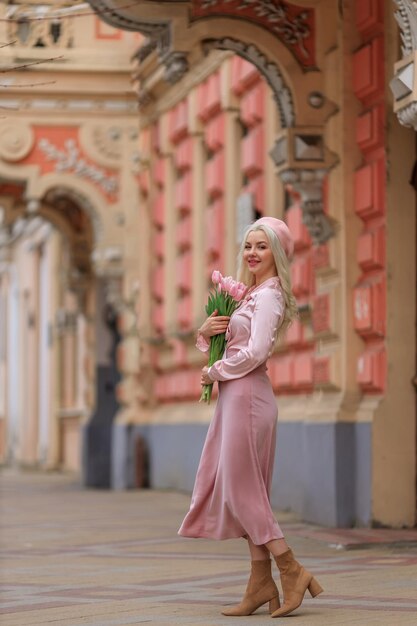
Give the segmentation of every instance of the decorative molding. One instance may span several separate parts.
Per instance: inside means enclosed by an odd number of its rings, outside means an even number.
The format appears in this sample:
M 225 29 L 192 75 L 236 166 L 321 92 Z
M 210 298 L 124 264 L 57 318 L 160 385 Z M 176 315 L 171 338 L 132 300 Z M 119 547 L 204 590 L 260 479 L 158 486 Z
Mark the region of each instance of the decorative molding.
M 55 171 L 60 173 L 65 172 L 69 172 L 73 173 L 77 176 L 88 179 L 95 183 L 107 194 L 114 195 L 118 190 L 118 183 L 115 177 L 109 176 L 103 169 L 96 166 L 88 164 L 80 155 L 80 150 L 73 139 L 66 140 L 64 145 L 65 151 L 54 146 L 48 139 L 44 138 L 38 142 L 39 149 L 44 153 L 48 160 L 55 162 Z
M 417 49 L 417 0 L 394 0 L 398 7 L 398 9 L 394 14 L 401 30 L 402 48 L 403 57 L 407 56 Z
M 167 82 L 171 84 L 175 84 L 177 82 L 185 75 L 189 68 L 187 57 L 186 53 L 176 52 L 171 52 L 167 57 L 163 59 L 163 63 L 165 67 L 164 77 Z
M 36 7 L 32 4 L 27 3 L 9 5 L 7 10 L 6 17 L 9 18 L 8 27 L 8 40 L 15 42 L 20 46 L 27 48 L 43 47 L 62 48 L 71 48 L 73 43 L 73 21 L 70 15 L 64 15 L 52 5 L 40 4 Z
M 284 80 L 278 66 L 267 58 L 254 44 L 249 44 L 230 37 L 219 39 L 207 39 L 202 42 L 203 50 L 206 55 L 214 49 L 229 50 L 234 52 L 252 63 L 260 72 L 264 77 L 272 89 L 274 97 L 279 109 L 281 124 L 284 127 L 290 127 L 294 125 L 295 119 L 295 114 L 293 101 L 291 92 Z
M 291 52 L 302 66 L 308 68 L 314 67 L 315 63 L 314 36 L 314 21 L 315 13 L 314 9 L 300 7 L 282 0 L 236 0 L 233 4 L 228 0 L 192 0 L 191 19 L 206 19 L 216 17 L 231 17 L 257 24 L 265 28 L 279 39 Z
M 145 41 L 143 45 L 139 47 L 135 54 L 133 55 L 132 59 L 138 61 L 138 63 L 142 63 L 157 47 L 157 40 L 152 38 L 148 37 Z
M 87 0 L 93 9 L 99 14 L 101 19 L 110 25 L 119 28 L 130 31 L 139 32 L 149 37 L 153 38 L 157 37 L 165 30 L 169 27 L 169 22 L 163 19 L 150 21 L 139 19 L 133 19 L 122 13 L 122 8 L 113 7 L 113 3 L 108 0 Z M 143 3 L 138 2 L 139 5 Z
M 407 106 L 397 111 L 397 116 L 400 123 L 404 126 L 408 127 L 412 127 L 417 130 L 417 102 L 412 102 Z
M 311 237 L 315 244 L 323 244 L 336 234 L 336 232 L 333 220 L 323 212 L 323 182 L 328 170 L 287 169 L 279 173 L 284 183 L 291 185 L 296 192 L 300 194 L 302 205 L 303 222 L 307 228 Z
M 11 162 L 16 162 L 21 160 L 29 154 L 34 144 L 34 133 L 30 126 L 22 121 L 16 122 L 9 121 L 7 123 L 0 126 L 0 157 L 6 161 Z

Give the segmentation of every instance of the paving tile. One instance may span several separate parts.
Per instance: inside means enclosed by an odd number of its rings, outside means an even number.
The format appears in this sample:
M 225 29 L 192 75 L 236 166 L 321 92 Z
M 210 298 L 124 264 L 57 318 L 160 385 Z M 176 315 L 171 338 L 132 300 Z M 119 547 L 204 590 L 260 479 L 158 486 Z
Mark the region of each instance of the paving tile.
M 178 493 L 150 491 L 111 492 L 82 489 L 73 477 L 60 474 L 18 473 L 7 470 L 1 473 L 0 586 L 2 600 L 0 619 L 1 626 L 120 626 L 131 624 L 214 626 L 280 624 L 277 620 L 271 621 L 266 609 L 261 607 L 254 616 L 235 619 L 220 615 L 221 607 L 239 601 L 246 584 L 249 565 L 246 542 L 242 540 L 218 542 L 177 537 L 177 530 L 189 503 L 189 497 Z M 306 598 L 302 606 L 291 618 L 297 626 L 349 626 L 353 625 L 408 626 L 417 625 L 417 544 L 412 531 L 397 531 L 365 529 L 326 529 L 303 523 L 290 513 L 276 513 L 287 539 L 301 561 L 317 575 L 326 592 L 315 599 Z

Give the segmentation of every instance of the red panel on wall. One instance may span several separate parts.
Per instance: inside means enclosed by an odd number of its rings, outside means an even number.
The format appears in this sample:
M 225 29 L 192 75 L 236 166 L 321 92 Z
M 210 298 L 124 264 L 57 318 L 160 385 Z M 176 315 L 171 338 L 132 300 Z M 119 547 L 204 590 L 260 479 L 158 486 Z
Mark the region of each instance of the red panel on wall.
M 164 226 L 165 210 L 165 204 L 164 193 L 162 190 L 157 196 L 154 204 L 153 211 L 153 218 L 155 225 L 161 228 Z
M 154 241 L 154 247 L 155 253 L 158 259 L 162 260 L 164 258 L 165 250 L 165 235 L 163 231 L 159 231 L 155 234 Z
M 206 165 L 206 189 L 208 194 L 211 199 L 218 197 L 223 194 L 225 181 L 225 165 L 224 152 L 222 151 L 215 154 L 212 159 L 209 160 Z
M 304 326 L 299 320 L 295 320 L 290 326 L 287 331 L 285 337 L 285 344 L 295 348 L 299 348 L 303 346 L 305 342 L 304 335 Z
M 178 303 L 178 322 L 180 326 L 183 330 L 187 330 L 191 329 L 192 325 L 192 302 L 190 294 L 184 294 Z
M 295 250 L 299 250 L 307 248 L 311 245 L 311 239 L 307 229 L 302 220 L 302 208 L 298 205 L 293 205 L 286 213 L 286 222 L 294 239 Z
M 384 348 L 374 349 L 375 350 L 369 349 L 358 359 L 357 372 L 357 380 L 361 388 L 365 391 L 370 392 L 381 393 L 385 391 L 386 377 L 386 354 Z
M 383 145 L 384 139 L 384 104 L 380 104 L 367 111 L 357 118 L 356 127 L 356 139 L 360 149 L 364 152 L 369 152 Z
M 192 255 L 190 251 L 186 251 L 177 258 L 176 266 L 177 268 L 177 285 L 181 292 L 185 293 L 191 291 L 192 283 Z
M 165 183 L 165 160 L 162 158 L 158 158 L 155 164 L 153 175 L 155 182 L 159 187 L 163 187 Z
M 161 303 L 154 307 L 153 314 L 152 318 L 154 327 L 157 332 L 161 333 L 164 331 L 165 323 L 165 316 L 164 305 L 165 304 Z
M 258 82 L 255 86 L 242 96 L 240 110 L 240 116 L 245 125 L 249 127 L 253 127 L 263 120 L 265 113 L 265 86 L 264 82 Z
M 186 213 L 191 211 L 192 205 L 192 176 L 190 171 L 186 171 L 181 178 L 177 180 L 175 184 L 174 197 L 175 206 L 176 210 L 182 213 Z
M 253 203 L 254 207 L 261 213 L 263 213 L 265 209 L 265 186 L 264 177 L 263 173 L 255 178 L 249 181 L 249 183 L 243 188 L 243 192 L 252 194 L 253 198 Z
M 169 138 L 172 143 L 176 144 L 187 135 L 188 129 L 188 101 L 185 99 L 180 102 L 170 111 L 168 121 L 168 128 Z
M 163 265 L 159 265 L 153 270 L 152 285 L 152 293 L 158 300 L 162 301 L 164 296 L 164 269 Z
M 95 19 L 95 37 L 100 40 L 122 40 L 123 31 L 115 28 L 109 25 L 102 20 L 98 16 Z
M 313 356 L 309 353 L 302 353 L 294 355 L 294 385 L 298 388 L 304 388 L 302 389 L 310 388 L 313 384 Z
M 264 126 L 259 125 L 252 129 L 242 141 L 241 146 L 242 151 L 241 162 L 243 172 L 249 177 L 254 177 L 263 171 L 265 154 L 264 149 Z
M 175 364 L 179 367 L 185 366 L 187 363 L 187 347 L 184 341 L 180 339 L 175 338 L 170 342 L 173 352 L 173 356 Z
M 192 221 L 190 213 L 182 219 L 177 225 L 176 232 L 176 242 L 178 247 L 182 250 L 188 249 L 191 247 L 192 239 Z
M 293 386 L 294 379 L 293 368 L 293 360 L 292 356 L 286 355 L 276 356 L 271 358 L 268 364 L 268 374 L 271 380 L 273 387 L 278 390 L 287 390 Z
M 207 121 L 210 118 L 215 116 L 221 109 L 220 75 L 218 71 L 211 75 L 199 86 L 198 91 L 199 112 L 199 116 L 203 121 Z
M 175 162 L 177 169 L 181 172 L 191 168 L 193 160 L 193 143 L 191 137 L 187 137 L 180 142 L 176 147 L 174 151 L 174 156 Z
M 330 263 L 330 258 L 329 247 L 327 244 L 323 244 L 314 247 L 311 252 L 312 264 L 314 269 L 317 270 L 329 267 Z
M 309 295 L 311 283 L 311 262 L 308 256 L 301 259 L 295 259 L 291 265 L 291 278 L 292 288 L 295 296 L 298 298 Z
M 355 172 L 355 211 L 363 220 L 383 215 L 385 211 L 385 160 L 382 158 L 366 165 Z
M 211 120 L 207 122 L 205 129 L 205 141 L 207 146 L 212 152 L 216 152 L 221 149 L 224 145 L 225 139 L 225 117 L 224 113 L 220 113 Z
M 219 199 L 206 209 L 206 250 L 211 260 L 217 259 L 221 256 L 223 244 L 223 212 L 224 208 L 222 199 Z
M 381 0 L 356 0 L 355 10 L 356 8 L 356 24 L 359 31 L 363 37 L 368 38 L 381 32 L 383 28 L 383 8 Z
M 368 44 L 359 49 L 353 56 L 353 85 L 354 91 L 357 97 L 365 102 L 369 102 L 374 98 L 380 96 L 383 91 L 384 85 L 384 44 L 383 37 L 377 37 Z
M 253 64 L 238 56 L 235 56 L 232 61 L 232 89 L 236 95 L 241 95 L 244 91 L 249 89 L 260 80 L 260 74 Z
M 382 281 L 376 283 L 360 286 L 354 289 L 354 325 L 357 332 L 363 336 L 368 337 L 383 337 L 385 333 L 385 283 Z
M 373 231 L 368 231 L 360 235 L 358 240 L 357 257 L 358 263 L 364 271 L 368 271 L 383 268 L 385 259 L 385 229 L 381 227 Z
M 329 294 L 323 294 L 317 296 L 313 298 L 312 323 L 313 329 L 316 334 L 325 332 L 330 331 L 330 298 Z

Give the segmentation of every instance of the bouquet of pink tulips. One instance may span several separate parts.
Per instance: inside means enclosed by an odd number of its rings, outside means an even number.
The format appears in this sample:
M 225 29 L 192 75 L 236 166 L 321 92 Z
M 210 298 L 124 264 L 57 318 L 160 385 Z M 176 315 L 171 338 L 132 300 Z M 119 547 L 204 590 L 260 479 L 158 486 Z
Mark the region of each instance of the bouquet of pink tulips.
M 212 273 L 212 280 L 214 287 L 210 292 L 207 304 L 205 308 L 207 315 L 211 315 L 216 309 L 219 316 L 231 316 L 240 301 L 241 301 L 247 290 L 247 286 L 235 280 L 231 277 L 223 277 L 221 273 L 217 270 Z M 209 357 L 208 365 L 209 367 L 222 358 L 226 345 L 226 341 L 225 332 L 217 335 L 212 336 L 210 340 Z M 200 402 L 203 401 L 209 404 L 211 398 L 213 383 L 203 386 Z

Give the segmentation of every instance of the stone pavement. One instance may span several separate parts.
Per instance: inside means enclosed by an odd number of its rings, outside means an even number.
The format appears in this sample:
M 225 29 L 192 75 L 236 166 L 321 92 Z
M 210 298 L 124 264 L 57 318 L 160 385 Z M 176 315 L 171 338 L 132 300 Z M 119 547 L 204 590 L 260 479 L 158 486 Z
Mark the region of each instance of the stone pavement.
M 238 601 L 244 589 L 248 573 L 248 560 L 245 540 L 219 542 L 178 538 L 176 532 L 189 503 L 189 496 L 170 492 L 141 491 L 121 492 L 82 490 L 73 477 L 52 474 L 16 473 L 6 469 L 2 474 L 1 519 L 1 546 L 2 626 L 50 625 L 75 626 L 118 626 L 135 624 L 209 626 L 258 626 L 281 623 L 283 619 L 271 621 L 264 607 L 251 617 L 229 618 L 220 615 L 220 606 Z M 301 608 L 288 619 L 293 626 L 377 625 L 382 626 L 417 625 L 417 533 L 413 531 L 331 531 L 301 523 L 288 513 L 276 514 L 290 543 L 300 560 L 315 574 L 326 591 L 317 598 L 305 600 Z M 328 545 L 358 547 L 364 544 L 371 547 L 353 550 L 337 549 Z

